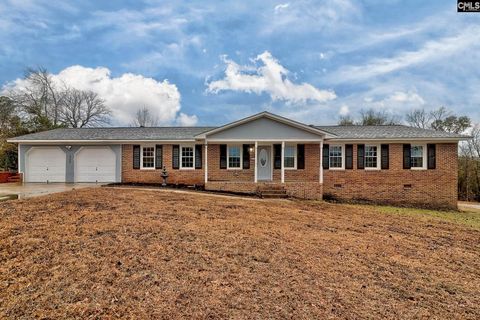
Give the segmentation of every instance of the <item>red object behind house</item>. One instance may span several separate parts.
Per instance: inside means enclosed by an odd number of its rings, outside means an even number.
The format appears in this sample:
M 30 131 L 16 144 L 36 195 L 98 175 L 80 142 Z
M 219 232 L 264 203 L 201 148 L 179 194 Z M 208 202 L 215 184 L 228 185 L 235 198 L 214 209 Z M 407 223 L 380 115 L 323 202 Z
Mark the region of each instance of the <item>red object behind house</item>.
M 14 174 L 10 172 L 0 172 L 0 183 L 4 183 L 8 182 L 8 178 Z

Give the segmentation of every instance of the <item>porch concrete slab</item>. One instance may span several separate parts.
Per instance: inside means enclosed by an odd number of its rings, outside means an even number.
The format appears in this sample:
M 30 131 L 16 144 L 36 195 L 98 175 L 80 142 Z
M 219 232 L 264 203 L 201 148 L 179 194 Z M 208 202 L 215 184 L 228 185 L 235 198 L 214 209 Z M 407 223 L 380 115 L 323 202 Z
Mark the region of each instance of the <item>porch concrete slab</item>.
M 14 183 L 4 183 L 0 185 L 0 198 L 10 196 L 17 196 L 21 199 L 38 196 L 49 194 L 62 192 L 69 191 L 75 189 L 85 188 L 98 187 L 102 186 L 102 184 L 94 183 L 72 183 L 68 184 L 64 183 L 26 183 L 22 184 Z

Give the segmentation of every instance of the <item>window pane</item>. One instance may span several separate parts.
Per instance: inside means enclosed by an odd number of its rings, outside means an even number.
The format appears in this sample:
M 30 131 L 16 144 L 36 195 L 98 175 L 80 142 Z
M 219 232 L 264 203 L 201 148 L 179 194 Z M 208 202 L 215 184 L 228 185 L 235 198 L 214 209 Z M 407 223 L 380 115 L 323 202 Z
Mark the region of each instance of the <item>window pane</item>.
M 154 151 L 155 153 L 154 147 L 143 147 L 142 154 L 142 167 L 145 168 L 153 168 L 154 166 Z
M 342 168 L 342 162 L 343 164 L 342 157 L 342 146 L 331 146 L 329 150 L 330 167 L 333 168 Z
M 183 168 L 193 168 L 194 160 L 194 154 L 193 147 L 182 147 L 181 160 L 181 164 Z
M 423 168 L 423 146 L 412 146 L 411 149 L 411 167 Z
M 240 168 L 241 166 L 241 150 L 240 146 L 229 146 L 229 153 L 228 166 L 231 168 Z
M 285 146 L 284 153 L 284 167 L 287 168 L 294 168 L 295 166 L 295 162 L 296 150 L 295 146 Z
M 284 162 L 285 169 L 286 168 L 294 168 L 295 166 L 295 158 L 293 157 L 285 157 Z
M 365 167 L 368 168 L 377 168 L 377 146 L 367 146 L 369 145 L 365 146 Z

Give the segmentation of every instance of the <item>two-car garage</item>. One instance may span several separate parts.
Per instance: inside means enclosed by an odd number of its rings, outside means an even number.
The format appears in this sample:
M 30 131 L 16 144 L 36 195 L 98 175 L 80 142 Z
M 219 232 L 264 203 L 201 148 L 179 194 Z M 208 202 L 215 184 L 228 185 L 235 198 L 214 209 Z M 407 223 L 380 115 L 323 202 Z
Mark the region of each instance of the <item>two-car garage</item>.
M 25 163 L 24 170 L 25 182 L 109 182 L 117 182 L 117 168 L 119 161 L 116 160 L 120 155 L 115 152 L 115 148 L 107 146 L 32 146 L 25 153 Z

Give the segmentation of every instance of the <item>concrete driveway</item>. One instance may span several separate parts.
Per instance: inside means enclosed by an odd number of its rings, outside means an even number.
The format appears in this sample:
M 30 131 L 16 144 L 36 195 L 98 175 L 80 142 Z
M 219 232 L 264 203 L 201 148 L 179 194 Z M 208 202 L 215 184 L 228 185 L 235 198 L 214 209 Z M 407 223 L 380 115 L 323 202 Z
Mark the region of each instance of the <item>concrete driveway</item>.
M 55 193 L 90 187 L 99 187 L 103 184 L 87 183 L 74 183 L 70 184 L 60 183 L 27 183 L 23 184 L 11 183 L 2 183 L 0 186 L 0 200 L 16 199 L 20 198 L 21 199 Z
M 458 203 L 459 208 L 464 210 L 469 209 L 471 209 L 480 210 L 480 203 L 476 202 L 472 202 L 460 201 Z

